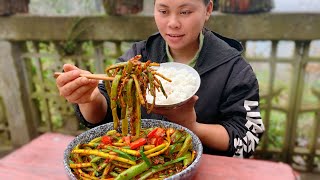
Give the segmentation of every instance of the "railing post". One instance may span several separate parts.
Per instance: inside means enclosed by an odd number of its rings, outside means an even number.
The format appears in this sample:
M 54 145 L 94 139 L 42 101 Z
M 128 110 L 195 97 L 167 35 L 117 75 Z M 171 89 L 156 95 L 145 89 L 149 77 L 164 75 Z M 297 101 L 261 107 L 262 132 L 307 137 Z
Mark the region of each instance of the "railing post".
M 290 93 L 290 97 L 291 97 L 289 104 L 289 108 L 288 121 L 286 135 L 287 139 L 288 138 L 285 142 L 284 148 L 284 152 L 288 152 L 285 155 L 285 162 L 287 162 L 291 165 L 293 162 L 293 157 L 295 153 L 294 151 L 297 134 L 297 130 L 298 118 L 300 112 L 303 92 L 304 86 L 304 78 L 306 62 L 305 59 L 308 55 L 310 43 L 310 41 L 296 41 L 296 51 L 295 57 L 296 59 L 294 65 L 294 69 L 293 74 L 294 72 L 292 87 L 293 87 Z
M 22 43 L 10 43 L 7 41 L 0 41 L 0 75 L 1 79 L 0 84 L 0 96 L 2 97 L 5 107 L 5 113 L 8 120 L 8 124 L 11 134 L 10 133 L 13 147 L 18 147 L 27 143 L 34 138 L 37 134 L 35 123 L 36 118 L 34 112 L 36 106 L 32 104 L 30 95 L 31 93 L 29 84 L 28 84 L 30 80 L 27 75 L 27 72 L 24 61 L 23 62 L 21 58 L 22 50 Z

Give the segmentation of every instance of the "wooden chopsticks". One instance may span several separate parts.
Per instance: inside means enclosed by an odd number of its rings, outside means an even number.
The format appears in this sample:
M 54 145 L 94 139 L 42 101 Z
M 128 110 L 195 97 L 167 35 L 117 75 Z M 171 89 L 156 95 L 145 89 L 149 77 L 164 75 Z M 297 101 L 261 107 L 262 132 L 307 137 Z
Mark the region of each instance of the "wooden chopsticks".
M 80 74 L 81 77 L 85 77 L 89 79 L 104 80 L 110 81 L 114 80 L 114 77 L 109 77 L 104 74 Z M 55 72 L 54 75 L 55 79 L 56 78 L 60 75 L 64 73 L 62 72 Z

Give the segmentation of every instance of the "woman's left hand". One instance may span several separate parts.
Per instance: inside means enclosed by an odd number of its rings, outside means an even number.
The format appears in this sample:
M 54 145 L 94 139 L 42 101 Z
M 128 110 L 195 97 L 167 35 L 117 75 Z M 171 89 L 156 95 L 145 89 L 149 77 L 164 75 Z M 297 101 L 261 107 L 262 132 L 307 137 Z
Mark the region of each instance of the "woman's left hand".
M 179 124 L 190 129 L 192 129 L 196 123 L 196 119 L 197 119 L 195 110 L 194 106 L 197 100 L 198 100 L 198 96 L 195 95 L 183 104 L 177 107 L 171 108 L 155 108 L 151 111 L 154 113 L 162 115 L 172 122 Z

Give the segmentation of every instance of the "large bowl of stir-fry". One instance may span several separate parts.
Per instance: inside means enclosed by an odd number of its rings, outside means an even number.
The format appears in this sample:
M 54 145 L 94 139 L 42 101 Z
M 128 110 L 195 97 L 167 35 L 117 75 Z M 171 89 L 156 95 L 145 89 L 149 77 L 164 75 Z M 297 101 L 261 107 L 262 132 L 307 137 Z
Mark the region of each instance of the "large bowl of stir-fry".
M 190 130 L 177 124 L 165 121 L 148 119 L 141 119 L 141 132 L 139 136 L 130 136 L 130 134 L 124 136 L 114 130 L 113 122 L 98 126 L 87 131 L 76 137 L 67 147 L 64 153 L 64 167 L 70 179 L 152 179 L 156 178 L 161 179 L 190 179 L 194 174 L 199 165 L 203 150 L 201 142 L 197 136 Z

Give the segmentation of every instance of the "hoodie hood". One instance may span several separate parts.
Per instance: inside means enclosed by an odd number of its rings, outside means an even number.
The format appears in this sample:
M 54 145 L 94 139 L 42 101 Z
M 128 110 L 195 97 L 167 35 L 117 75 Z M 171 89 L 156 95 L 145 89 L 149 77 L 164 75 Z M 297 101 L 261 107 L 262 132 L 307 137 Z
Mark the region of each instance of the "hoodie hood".
M 203 30 L 204 36 L 204 43 L 198 58 L 195 68 L 199 73 L 200 75 L 220 65 L 240 56 L 242 55 L 243 49 L 242 45 L 237 41 L 233 39 L 227 38 L 216 33 L 205 29 Z M 213 58 L 209 60 L 205 57 L 211 57 Z

